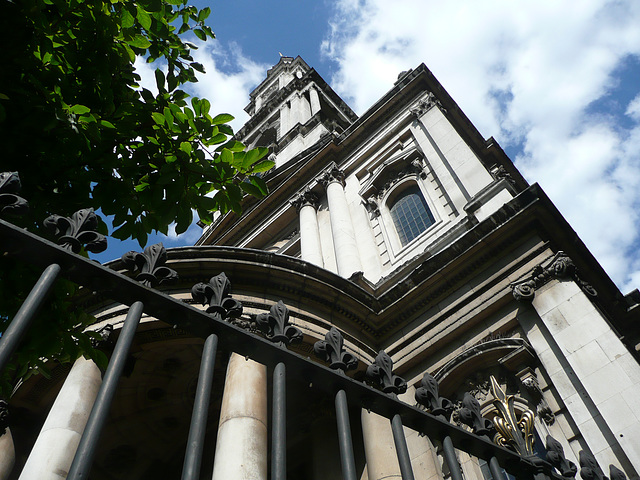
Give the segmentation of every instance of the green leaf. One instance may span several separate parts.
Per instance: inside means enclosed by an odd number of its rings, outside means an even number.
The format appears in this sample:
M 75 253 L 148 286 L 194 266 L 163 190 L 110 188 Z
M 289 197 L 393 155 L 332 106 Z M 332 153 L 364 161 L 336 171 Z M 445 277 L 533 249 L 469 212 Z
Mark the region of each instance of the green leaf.
M 201 22 L 205 21 L 209 16 L 211 12 L 211 9 L 208 7 L 206 7 L 201 10 L 200 11 L 198 15 L 198 21 Z
M 224 113 L 226 114 L 219 114 L 214 117 L 211 122 L 212 124 L 216 125 L 221 124 L 225 124 L 231 122 L 235 117 L 229 114 Z
M 90 108 L 86 106 L 78 104 L 77 104 L 70 107 L 69 111 L 74 114 L 80 115 L 85 114 L 90 112 Z
M 140 34 L 138 34 L 131 40 L 127 41 L 128 45 L 138 48 L 142 49 L 146 49 L 151 46 L 151 43 L 147 38 Z
M 223 163 L 230 164 L 233 162 L 234 158 L 233 152 L 225 148 L 221 152 L 219 157 L 219 161 Z
M 269 170 L 275 166 L 275 162 L 268 160 L 257 163 L 254 166 L 251 170 L 251 172 L 255 173 L 259 173 L 264 172 Z
M 161 113 L 157 112 L 152 112 L 151 114 L 153 119 L 157 124 L 162 125 L 164 124 L 166 119 L 165 118 Z
M 190 155 L 192 151 L 192 147 L 191 143 L 185 141 L 181 142 L 179 149 L 183 151 L 189 155 Z
M 199 29 L 193 29 L 194 34 L 201 40 L 204 41 L 206 41 L 206 34 L 203 30 Z
M 106 128 L 115 129 L 115 126 L 110 122 L 106 120 L 100 120 L 100 124 Z
M 251 195 L 257 197 L 262 197 L 262 193 L 259 187 L 258 187 L 254 185 L 249 182 L 244 181 L 239 184 L 242 189 L 242 190 Z
M 137 10 L 137 14 L 136 16 L 141 25 L 145 30 L 149 30 L 151 26 L 151 17 L 138 3 L 136 6 Z
M 159 91 L 161 92 L 164 90 L 165 84 L 165 77 L 163 72 L 158 68 L 157 68 L 154 73 L 155 73 L 156 83 L 157 86 Z
M 268 194 L 268 189 L 266 184 L 263 179 L 255 175 L 252 175 L 249 179 L 251 183 L 259 188 L 263 196 Z
M 135 20 L 132 14 L 125 8 L 122 9 L 121 20 L 121 24 L 122 28 L 129 28 L 133 26 L 135 21 Z

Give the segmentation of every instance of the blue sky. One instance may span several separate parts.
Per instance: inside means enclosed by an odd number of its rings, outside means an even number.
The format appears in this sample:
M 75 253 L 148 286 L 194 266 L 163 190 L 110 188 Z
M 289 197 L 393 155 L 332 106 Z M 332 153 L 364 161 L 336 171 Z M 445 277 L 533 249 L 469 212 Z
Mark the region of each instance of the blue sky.
M 425 63 L 485 137 L 494 136 L 531 183 L 538 181 L 624 293 L 640 285 L 640 30 L 640 3 L 636 0 L 530 1 L 506 0 L 451 0 L 442 3 L 429 0 L 326 0 L 317 2 L 237 0 L 225 3 L 197 1 L 195 5 L 212 7 L 210 23 L 218 38 L 199 49 L 196 57 L 208 69 L 191 93 L 211 99 L 214 111 L 235 114 L 237 130 L 247 118 L 242 109 L 248 102 L 248 92 L 263 79 L 267 68 L 278 62 L 279 52 L 288 56 L 300 55 L 317 70 L 359 115 L 391 87 L 399 72 Z M 196 226 L 180 237 L 158 237 L 167 247 L 193 244 L 199 233 Z M 97 257 L 101 261 L 112 260 L 138 244 L 116 245 Z M 140 63 L 140 73 L 151 82 L 150 70 Z

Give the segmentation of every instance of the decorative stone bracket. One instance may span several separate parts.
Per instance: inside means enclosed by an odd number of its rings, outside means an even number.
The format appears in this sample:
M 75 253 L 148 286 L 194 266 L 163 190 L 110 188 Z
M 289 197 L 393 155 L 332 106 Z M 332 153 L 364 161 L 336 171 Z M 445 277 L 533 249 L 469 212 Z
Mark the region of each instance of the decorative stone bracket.
M 580 278 L 578 271 L 572 259 L 563 252 L 559 250 L 545 266 L 539 265 L 533 268 L 530 276 L 523 280 L 510 284 L 514 298 L 520 300 L 532 301 L 535 295 L 535 291 L 553 279 L 573 279 L 583 291 L 586 294 L 591 297 L 597 297 L 597 291 L 588 283 Z
M 432 108 L 437 107 L 444 113 L 446 113 L 446 109 L 442 105 L 441 103 L 432 92 L 428 92 L 426 96 L 417 103 L 416 106 L 411 109 L 410 110 L 411 115 L 415 117 L 416 119 L 419 118 Z

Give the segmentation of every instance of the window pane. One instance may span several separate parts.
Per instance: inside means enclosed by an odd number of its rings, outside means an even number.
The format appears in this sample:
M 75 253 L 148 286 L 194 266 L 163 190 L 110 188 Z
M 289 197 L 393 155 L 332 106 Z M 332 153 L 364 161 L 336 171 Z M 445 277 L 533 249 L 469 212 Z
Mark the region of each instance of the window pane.
M 391 215 L 402 246 L 406 245 L 435 222 L 417 185 L 413 185 L 402 192 L 390 209 Z

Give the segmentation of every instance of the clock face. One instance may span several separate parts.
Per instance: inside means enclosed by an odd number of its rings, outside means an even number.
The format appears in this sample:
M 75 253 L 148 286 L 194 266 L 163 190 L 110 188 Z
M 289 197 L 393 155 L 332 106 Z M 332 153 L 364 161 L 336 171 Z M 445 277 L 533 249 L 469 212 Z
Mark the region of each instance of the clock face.
M 303 75 L 301 71 L 297 71 L 296 73 L 296 77 L 300 79 L 300 77 L 301 79 Z

